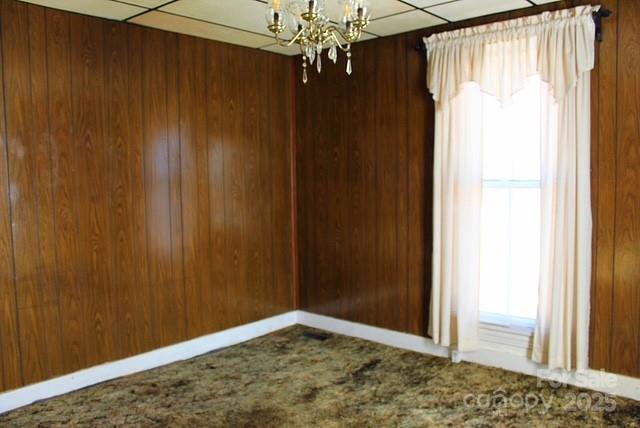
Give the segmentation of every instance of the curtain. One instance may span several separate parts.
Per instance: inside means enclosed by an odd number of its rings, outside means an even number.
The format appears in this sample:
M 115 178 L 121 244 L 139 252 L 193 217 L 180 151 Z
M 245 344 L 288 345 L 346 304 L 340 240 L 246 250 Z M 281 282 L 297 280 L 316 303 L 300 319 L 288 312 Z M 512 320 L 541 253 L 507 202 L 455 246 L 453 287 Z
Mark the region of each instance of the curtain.
M 479 323 L 480 209 L 482 197 L 482 141 L 477 137 L 483 131 L 481 93 L 489 94 L 508 105 L 512 96 L 525 87 L 528 76 L 539 75 L 550 91 L 550 105 L 542 119 L 541 158 L 541 235 L 539 299 L 532 357 L 534 361 L 548 364 L 550 368 L 587 369 L 591 246 L 590 170 L 590 71 L 593 67 L 595 28 L 591 14 L 600 7 L 582 6 L 574 8 L 433 35 L 424 41 L 427 48 L 427 84 L 435 102 L 433 261 L 431 307 L 429 329 L 435 343 L 445 346 L 454 345 L 463 352 L 479 348 Z

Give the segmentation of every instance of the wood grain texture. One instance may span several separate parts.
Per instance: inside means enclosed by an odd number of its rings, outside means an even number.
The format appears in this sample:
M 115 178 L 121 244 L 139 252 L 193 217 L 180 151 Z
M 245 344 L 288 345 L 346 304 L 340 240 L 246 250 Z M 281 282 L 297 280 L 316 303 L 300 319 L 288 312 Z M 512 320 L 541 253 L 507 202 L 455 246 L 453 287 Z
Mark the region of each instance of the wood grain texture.
M 617 80 L 618 90 L 616 115 L 617 119 L 617 151 L 616 170 L 615 231 L 614 235 L 615 245 L 614 265 L 613 316 L 611 326 L 611 360 L 610 365 L 613 371 L 630 375 L 640 375 L 640 265 L 640 185 L 640 105 L 638 101 L 640 92 L 640 77 L 637 70 L 640 65 L 640 3 L 632 0 L 618 0 L 618 47 Z
M 6 390 L 288 311 L 293 307 L 290 116 L 292 95 L 287 89 L 291 62 L 288 57 L 45 8 L 11 0 L 0 0 L 0 59 L 0 280 L 0 390 Z
M 415 334 L 426 334 L 430 280 L 433 107 L 424 86 L 425 60 L 412 49 L 421 37 L 430 33 L 588 3 L 571 0 L 355 44 L 353 77 L 344 75 L 344 58 L 335 66 L 329 63 L 302 86 L 298 60 L 201 39 L 65 13 L 9 0 L 0 0 L 0 79 L 0 346 L 0 391 L 290 310 L 297 294 L 302 309 Z M 594 279 L 592 287 L 591 366 L 640 377 L 640 270 L 640 204 L 638 80 L 640 11 L 635 0 L 602 0 L 615 14 L 604 22 L 604 36 L 593 75 L 593 141 Z M 299 224 L 294 229 L 293 207 Z
M 422 237 L 408 239 L 423 223 L 421 214 L 410 216 L 411 197 L 422 198 L 423 185 L 411 186 L 409 182 L 411 145 L 410 138 L 414 137 L 418 148 L 423 144 L 419 137 L 408 132 L 409 105 L 407 101 L 411 90 L 422 90 L 407 87 L 408 55 L 414 54 L 405 45 L 407 40 L 403 36 L 384 38 L 354 46 L 354 74 L 350 79 L 344 72 L 344 59 L 336 66 L 328 64 L 321 75 L 312 74 L 307 86 L 298 81 L 296 102 L 298 162 L 298 205 L 301 288 L 301 308 L 324 314 L 398 330 L 419 333 L 419 328 L 409 325 L 409 296 L 416 296 L 415 288 L 424 288 L 423 273 L 410 284 L 409 258 L 411 254 L 424 254 Z M 414 258 L 411 275 L 424 270 L 426 260 Z M 423 316 L 422 306 L 416 316 Z M 416 193 L 410 196 L 410 188 Z
M 618 42 L 617 31 L 619 15 L 618 0 L 603 1 L 602 6 L 615 11 L 605 22 L 604 30 L 605 36 L 603 40 L 597 47 L 597 67 L 592 76 L 592 88 L 593 92 L 592 107 L 596 109 L 592 116 L 592 191 L 594 235 L 593 245 L 594 253 L 592 293 L 590 365 L 594 368 L 610 367 L 611 337 L 613 302 L 614 266 L 616 194 L 616 173 L 617 121 L 616 105 L 617 101 L 617 48 Z M 595 100 L 597 105 L 593 106 Z
M 70 14 L 46 9 L 47 49 L 47 70 L 49 86 L 48 103 L 52 168 L 53 196 L 55 208 L 57 268 L 57 282 L 60 295 L 58 305 L 60 309 L 62 338 L 62 346 L 64 350 L 63 369 L 67 372 L 86 367 L 86 350 L 82 343 L 84 335 L 84 315 L 80 298 L 84 270 L 80 261 L 80 249 L 78 220 L 80 209 L 77 171 L 76 150 L 72 143 L 74 138 L 71 79 L 71 53 Z
M 0 354 L 0 390 L 6 390 L 15 388 L 23 384 L 19 338 L 17 306 L 14 275 L 13 250 L 13 241 L 11 223 L 11 210 L 9 181 L 8 150 L 6 127 L 4 67 L 0 67 L 0 218 L 0 346 L 2 350 Z M 3 46 L 4 34 L 0 31 L 0 61 L 4 58 Z M 0 8 L 5 6 L 0 4 Z
M 39 102 L 47 94 L 46 71 L 44 64 L 44 16 L 41 10 L 25 4 L 12 3 L 2 6 L 2 26 L 8 26 L 7 31 L 23 28 L 27 29 L 17 38 L 3 37 L 3 51 L 8 57 L 17 59 L 10 66 L 4 68 L 5 90 L 5 109 L 11 203 L 13 242 L 13 256 L 21 353 L 36 355 L 46 351 L 51 356 L 47 359 L 30 359 L 23 366 L 23 378 L 25 383 L 45 377 L 51 377 L 61 372 L 60 324 L 57 303 L 57 290 L 54 278 L 55 256 L 53 250 L 53 238 L 51 188 L 49 161 L 48 122 L 46 106 Z
M 415 334 L 426 334 L 430 288 L 432 165 L 434 106 L 425 88 L 425 57 L 413 49 L 423 36 L 438 32 L 590 3 L 582 0 L 568 0 L 532 8 L 460 22 L 356 44 L 354 48 L 354 73 L 349 79 L 341 67 L 326 67 L 321 76 L 311 75 L 308 85 L 303 85 L 296 75 L 297 217 L 302 309 Z M 592 75 L 592 201 L 594 221 L 590 367 L 640 377 L 640 193 L 640 125 L 639 119 L 640 4 L 633 0 L 606 0 L 601 3 L 615 14 L 603 21 L 604 41 L 598 46 L 597 63 Z M 346 221 L 340 199 L 349 200 Z M 342 164 L 344 140 L 347 148 L 346 166 Z M 343 243 L 349 251 L 330 251 Z
M 225 208 L 227 201 L 225 190 L 224 158 L 225 148 L 223 137 L 223 128 L 225 121 L 223 114 L 224 108 L 224 80 L 216 77 L 222 74 L 226 69 L 220 59 L 226 57 L 228 46 L 223 44 L 207 43 L 205 47 L 205 66 L 208 72 L 206 76 L 206 99 L 210 101 L 206 120 L 207 125 L 206 136 L 208 162 L 209 190 L 209 239 L 211 248 L 210 259 L 210 282 L 218 285 L 212 288 L 211 298 L 214 306 L 210 310 L 207 322 L 216 328 L 221 329 L 231 326 L 231 307 L 233 300 L 233 291 L 231 283 L 227 280 L 228 275 L 225 269 L 228 253 L 225 244 L 226 235 L 225 228 Z
M 152 305 L 152 287 L 149 278 L 147 251 L 147 223 L 145 173 L 144 160 L 144 133 L 143 129 L 144 115 L 142 98 L 143 92 L 142 54 L 143 48 L 143 29 L 139 27 L 127 27 L 129 58 L 128 83 L 129 119 L 131 123 L 129 140 L 132 152 L 132 163 L 130 169 L 132 176 L 130 187 L 133 204 L 132 213 L 133 239 L 132 243 L 135 260 L 135 278 L 136 285 L 133 290 L 131 314 L 133 324 L 129 342 L 131 349 L 139 352 L 154 349 L 154 334 L 155 326 Z

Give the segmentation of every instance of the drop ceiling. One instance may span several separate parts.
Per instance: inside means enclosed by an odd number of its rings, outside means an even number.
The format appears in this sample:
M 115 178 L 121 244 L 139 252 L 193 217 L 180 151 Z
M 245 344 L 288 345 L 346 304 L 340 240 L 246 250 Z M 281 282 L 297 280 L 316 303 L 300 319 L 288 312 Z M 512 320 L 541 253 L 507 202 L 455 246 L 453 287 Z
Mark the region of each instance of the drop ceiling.
M 34 4 L 171 31 L 289 55 L 300 53 L 297 47 L 283 48 L 276 45 L 266 27 L 264 16 L 266 0 L 61 0 L 21 0 Z M 451 22 L 553 2 L 558 0 L 371 0 L 373 13 L 371 22 L 361 40 L 396 34 Z M 337 0 L 326 0 L 328 14 L 332 20 L 338 20 L 340 8 Z

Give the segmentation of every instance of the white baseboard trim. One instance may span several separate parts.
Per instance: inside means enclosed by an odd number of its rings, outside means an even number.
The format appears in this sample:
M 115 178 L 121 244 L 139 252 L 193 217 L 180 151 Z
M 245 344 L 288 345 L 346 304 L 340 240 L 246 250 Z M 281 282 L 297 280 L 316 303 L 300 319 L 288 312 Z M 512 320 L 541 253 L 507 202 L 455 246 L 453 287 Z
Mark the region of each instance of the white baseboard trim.
M 399 332 L 386 329 L 315 314 L 303 311 L 298 311 L 298 324 L 320 329 L 335 333 L 367 340 L 395 347 L 438 356 L 445 357 L 449 357 L 449 349 L 435 344 L 432 340 L 424 337 Z
M 190 340 L 119 360 L 103 364 L 10 391 L 0 394 L 0 414 L 44 399 L 49 398 L 113 379 L 158 367 L 179 361 L 192 358 L 218 349 L 234 345 L 295 324 L 297 320 L 297 311 L 291 311 L 286 313 Z
M 300 324 L 348 336 L 355 337 L 399 348 L 442 357 L 454 357 L 466 361 L 505 369 L 595 390 L 640 401 L 640 379 L 591 370 L 581 374 L 573 372 L 548 372 L 541 366 L 523 357 L 491 350 L 483 350 L 460 353 L 435 344 L 431 339 L 343 320 L 302 311 L 291 311 L 280 315 L 197 338 L 116 361 L 88 368 L 83 370 L 0 394 L 0 414 L 38 401 L 67 393 L 106 381 L 195 357 L 219 349 L 237 344 L 296 324 Z M 607 376 L 615 378 L 615 382 L 598 382 Z
M 511 371 L 535 376 L 543 380 L 552 380 L 555 385 L 562 384 L 567 384 L 640 401 L 640 379 L 621 375 L 610 374 L 603 371 L 589 370 L 582 373 L 563 371 L 550 371 L 525 357 L 488 349 L 484 349 L 473 352 L 462 352 L 452 351 L 448 348 L 437 345 L 430 339 L 419 336 L 408 334 L 315 314 L 303 311 L 297 311 L 297 320 L 299 324 L 321 329 L 331 332 L 359 338 L 395 347 L 442 357 L 450 357 L 455 360 L 461 360 L 487 366 L 496 367 Z

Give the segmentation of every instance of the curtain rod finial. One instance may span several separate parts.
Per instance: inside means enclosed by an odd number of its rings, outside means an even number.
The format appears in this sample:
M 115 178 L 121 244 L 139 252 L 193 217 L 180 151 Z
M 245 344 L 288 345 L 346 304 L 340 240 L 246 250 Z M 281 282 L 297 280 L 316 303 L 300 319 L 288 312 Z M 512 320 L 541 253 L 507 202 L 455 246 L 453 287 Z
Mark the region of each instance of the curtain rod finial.
M 597 42 L 602 42 L 603 38 L 602 29 L 602 18 L 605 18 L 611 16 L 612 12 L 611 10 L 604 8 L 600 8 L 597 12 L 593 12 L 593 18 L 595 25 L 595 38 Z

